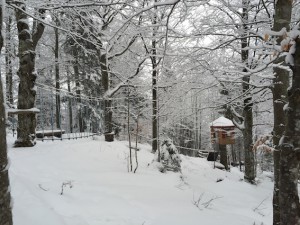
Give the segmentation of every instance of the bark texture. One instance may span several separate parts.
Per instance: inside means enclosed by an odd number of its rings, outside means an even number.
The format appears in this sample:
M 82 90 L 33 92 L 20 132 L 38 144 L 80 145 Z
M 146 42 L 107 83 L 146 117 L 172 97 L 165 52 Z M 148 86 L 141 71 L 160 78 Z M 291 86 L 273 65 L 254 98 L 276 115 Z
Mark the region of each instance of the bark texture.
M 1 78 L 0 80 L 0 225 L 11 225 L 13 224 L 12 220 L 11 199 L 9 184 L 8 167 L 7 149 L 6 136 L 6 127 L 4 102 L 5 102 L 3 94 L 3 88 Z M 0 9 L 0 30 L 2 30 L 2 6 Z M 0 37 L 0 52 L 3 46 L 3 38 L 1 34 Z
M 18 94 L 18 109 L 30 109 L 35 107 L 36 92 L 35 87 L 35 82 L 37 75 L 35 69 L 35 50 L 38 42 L 42 35 L 44 31 L 44 25 L 38 22 L 32 36 L 29 27 L 27 15 L 23 11 L 16 9 L 16 16 L 18 32 L 19 44 L 18 55 L 19 53 L 19 66 L 18 75 L 20 79 Z M 29 113 L 25 114 L 19 114 L 18 118 L 17 139 L 15 143 L 15 147 L 30 147 L 34 146 L 36 142 L 35 139 L 36 117 L 34 113 Z M 19 3 L 19 8 L 20 6 L 25 12 L 26 8 L 24 3 Z M 41 17 L 43 17 L 45 11 L 41 9 L 39 11 Z
M 9 14 L 8 16 L 6 28 L 6 47 L 5 49 L 6 53 L 5 57 L 6 65 L 6 102 L 10 104 L 11 105 L 13 105 L 14 102 L 13 97 L 13 74 L 12 63 L 13 53 L 11 31 L 12 18 Z
M 54 29 L 55 33 L 55 51 L 54 49 L 55 55 L 55 77 L 56 85 L 55 83 L 56 91 L 56 127 L 60 129 L 61 127 L 61 121 L 60 115 L 61 107 L 60 88 L 60 80 L 59 61 L 59 32 L 57 28 Z M 60 26 L 59 22 L 57 20 L 55 25 Z
M 8 167 L 7 150 L 6 137 L 5 112 L 4 107 L 3 102 L 4 104 L 4 99 L 2 87 L 2 82 L 0 78 L 0 119 L 0 132 L 0 225 L 12 225 L 11 203 L 11 199 L 9 185 Z
M 71 96 L 67 97 L 69 98 L 68 103 L 68 107 L 69 119 L 70 133 L 73 133 L 73 119 L 72 98 Z M 71 85 L 69 73 L 69 70 L 67 70 L 67 80 L 68 92 L 71 93 Z
M 227 157 L 227 150 L 226 145 L 220 145 L 219 143 L 220 158 L 220 163 L 224 165 L 225 169 L 227 170 L 229 169 Z
M 157 96 L 157 67 L 156 58 L 154 55 L 152 58 L 152 100 L 152 151 L 153 153 L 157 151 L 158 147 L 158 115 Z M 152 46 L 154 50 L 152 51 L 155 51 L 155 44 L 154 47 Z M 156 54 L 156 53 L 157 52 L 153 53 Z
M 253 134 L 252 130 L 253 126 L 253 120 L 252 105 L 251 101 L 252 101 L 251 97 L 244 99 L 244 109 L 243 113 L 244 117 L 244 123 L 245 127 L 243 130 L 244 149 L 245 153 L 245 172 L 244 177 L 248 182 L 253 183 L 255 179 L 256 175 L 254 162 L 253 141 L 253 137 L 252 139 Z M 246 81 L 245 86 L 249 87 L 248 82 L 247 83 Z
M 255 171 L 254 160 L 254 152 L 252 151 L 253 139 L 253 132 L 252 134 L 253 123 L 252 100 L 251 93 L 249 93 L 250 87 L 249 83 L 251 78 L 247 75 L 243 77 L 243 87 L 242 85 L 244 96 L 243 112 L 244 122 L 243 136 L 244 140 L 245 162 L 245 172 L 244 177 L 248 182 L 253 183 L 256 175 Z M 247 33 L 249 29 L 248 26 L 248 13 L 250 1 L 248 0 L 242 0 L 242 24 L 243 32 L 241 42 L 241 46 L 242 50 L 241 52 L 242 62 L 248 67 L 249 50 L 245 50 L 248 46 L 248 42 Z M 247 72 L 247 68 L 243 68 L 243 72 Z
M 158 150 L 158 134 L 159 136 L 158 127 L 158 95 L 157 97 L 158 91 L 157 83 L 158 75 L 158 70 L 157 47 L 156 34 L 157 30 L 156 26 L 157 22 L 157 15 L 155 12 L 152 22 L 153 27 L 153 32 L 151 44 L 152 49 L 151 53 L 152 53 L 151 59 L 152 67 L 152 152 L 154 153 Z M 158 160 L 160 160 L 160 152 L 158 152 Z M 154 0 L 155 4 L 158 0 Z M 154 10 L 157 10 L 157 7 L 155 7 Z
M 105 98 L 104 101 L 104 133 L 107 134 L 112 132 L 112 111 L 111 106 L 112 108 L 112 100 L 108 99 L 110 98 Z M 99 53 L 100 55 L 100 61 L 101 73 L 103 92 L 106 93 L 109 89 L 109 82 L 110 82 L 108 69 L 107 62 L 106 54 L 103 54 Z
M 280 164 L 279 187 L 280 185 L 279 193 L 280 219 L 281 225 L 300 225 L 300 206 L 298 192 L 298 177 L 299 171 L 300 149 L 300 40 L 298 36 L 296 39 L 296 50 L 294 55 L 294 65 L 291 66 L 293 73 L 292 85 L 288 92 L 288 104 L 285 111 L 286 115 L 286 123 L 285 132 L 280 144 L 281 150 Z
M 74 46 L 73 51 L 73 55 L 75 59 L 75 61 L 73 65 L 74 75 L 75 79 L 76 93 L 76 99 L 79 106 L 81 105 L 81 84 L 80 80 L 79 63 L 79 59 L 77 46 Z M 79 107 L 78 111 L 78 115 L 79 131 L 82 132 L 84 131 L 83 126 L 83 121 L 81 107 Z
M 280 158 L 280 152 L 279 141 L 283 134 L 285 129 L 285 117 L 283 107 L 287 100 L 287 89 L 289 85 L 289 73 L 287 70 L 280 68 L 276 67 L 272 70 L 276 77 L 273 80 L 273 86 L 272 90 L 273 96 L 274 123 L 273 136 L 273 141 L 275 149 L 274 154 L 274 179 L 273 202 L 273 225 L 280 225 L 280 218 L 279 195 L 279 190 Z M 289 26 L 291 19 L 292 5 L 292 1 L 278 0 L 275 6 L 275 11 L 273 29 L 275 31 L 279 31 L 285 27 L 289 31 Z M 279 64 L 284 64 L 284 58 L 282 57 L 275 61 Z M 283 38 L 279 37 L 277 40 L 277 44 L 279 45 Z

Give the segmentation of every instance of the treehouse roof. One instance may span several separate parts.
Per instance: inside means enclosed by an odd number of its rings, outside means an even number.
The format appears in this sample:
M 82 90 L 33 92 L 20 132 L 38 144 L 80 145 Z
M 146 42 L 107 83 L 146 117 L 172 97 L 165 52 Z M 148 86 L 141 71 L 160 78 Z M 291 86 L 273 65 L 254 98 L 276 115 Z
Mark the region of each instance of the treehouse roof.
M 232 121 L 222 116 L 212 122 L 210 124 L 211 127 L 234 127 L 234 125 Z

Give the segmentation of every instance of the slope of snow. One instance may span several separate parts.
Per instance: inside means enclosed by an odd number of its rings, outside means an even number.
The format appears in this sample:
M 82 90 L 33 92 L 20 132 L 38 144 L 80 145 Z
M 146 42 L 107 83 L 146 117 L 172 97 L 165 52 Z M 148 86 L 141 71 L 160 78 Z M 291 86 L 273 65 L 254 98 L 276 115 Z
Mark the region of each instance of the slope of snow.
M 198 224 L 209 225 L 229 224 L 234 225 L 272 224 L 272 182 L 267 178 L 262 176 L 259 185 L 251 185 L 242 181 L 243 175 L 235 167 L 229 172 L 213 169 L 212 165 L 204 159 L 182 156 L 182 174 L 170 172 L 164 174 L 160 173 L 152 162 L 153 156 L 148 145 L 140 145 L 138 154 L 139 166 L 136 174 L 127 172 L 129 150 L 127 142 L 116 141 L 111 143 L 104 142 L 102 136 L 96 140 L 86 139 L 40 142 L 33 148 L 9 148 L 9 155 L 11 162 L 10 177 L 13 200 L 13 213 L 15 225 L 129 225 L 194 225 Z M 63 196 L 61 192 L 63 183 L 73 184 L 71 189 L 69 185 L 65 185 Z M 9 146 L 12 146 L 13 140 L 9 138 Z

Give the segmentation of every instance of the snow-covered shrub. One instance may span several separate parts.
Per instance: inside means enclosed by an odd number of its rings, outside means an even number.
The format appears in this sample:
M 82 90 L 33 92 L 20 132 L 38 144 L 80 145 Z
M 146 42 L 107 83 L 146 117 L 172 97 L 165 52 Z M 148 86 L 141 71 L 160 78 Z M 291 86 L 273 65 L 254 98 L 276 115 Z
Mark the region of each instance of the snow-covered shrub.
M 165 139 L 164 141 L 163 139 L 160 149 L 160 161 L 161 165 L 159 166 L 159 170 L 162 172 L 169 171 L 180 172 L 181 170 L 181 166 L 180 164 L 182 160 L 181 159 L 177 149 L 173 143 L 170 139 Z M 156 159 L 158 159 L 158 153 L 156 153 Z
M 266 136 L 262 137 L 260 137 L 255 143 L 253 147 L 253 150 L 256 155 L 257 171 L 257 172 L 261 173 L 264 171 L 269 171 L 273 172 L 274 165 L 273 164 L 273 154 L 274 150 L 272 140 L 270 137 Z

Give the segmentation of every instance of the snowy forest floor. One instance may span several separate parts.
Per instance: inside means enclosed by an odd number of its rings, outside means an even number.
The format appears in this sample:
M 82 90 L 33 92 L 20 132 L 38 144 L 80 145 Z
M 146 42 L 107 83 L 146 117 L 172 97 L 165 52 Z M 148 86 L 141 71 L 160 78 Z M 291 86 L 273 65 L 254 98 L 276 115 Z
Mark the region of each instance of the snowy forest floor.
M 136 174 L 127 172 L 127 159 L 129 154 L 128 143 L 123 141 L 104 142 L 102 137 L 73 140 L 38 142 L 34 148 L 12 148 L 14 139 L 8 135 L 9 156 L 11 161 L 10 170 L 10 177 L 13 200 L 13 217 L 15 225 L 142 225 L 219 225 L 223 224 L 238 225 L 268 225 L 272 224 L 272 194 L 273 184 L 266 174 L 261 174 L 257 185 L 252 185 L 243 181 L 243 175 L 237 168 L 233 168 L 228 172 L 213 168 L 212 164 L 204 159 L 187 157 L 182 155 L 182 174 L 173 172 L 161 173 L 152 162 L 153 158 L 149 145 L 139 145 L 140 150 L 138 153 L 139 167 Z M 61 196 L 62 186 L 64 191 Z

